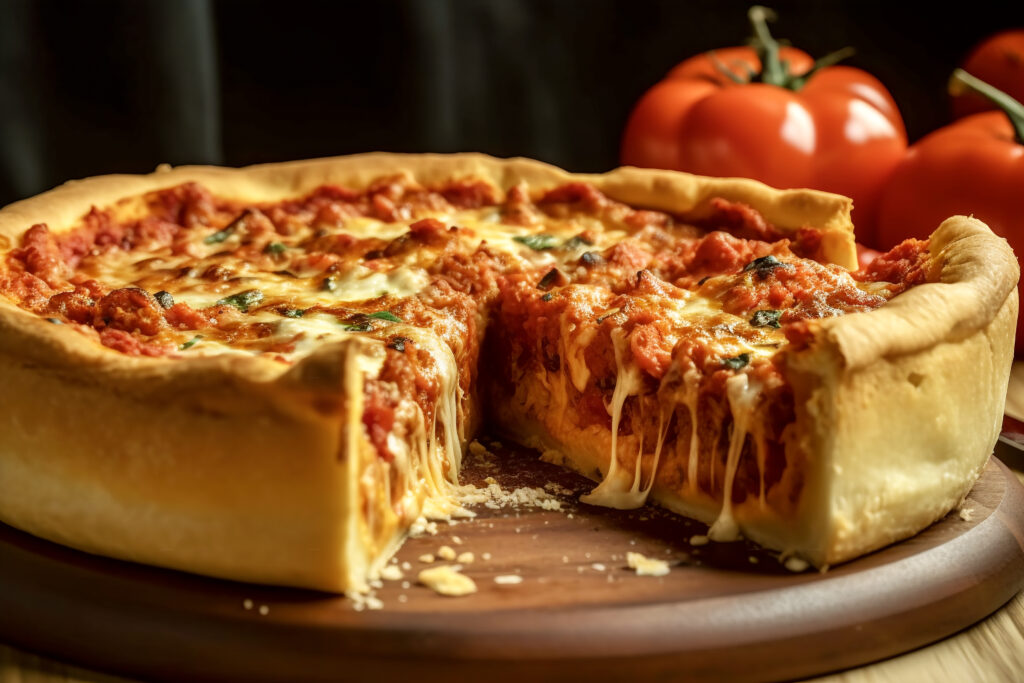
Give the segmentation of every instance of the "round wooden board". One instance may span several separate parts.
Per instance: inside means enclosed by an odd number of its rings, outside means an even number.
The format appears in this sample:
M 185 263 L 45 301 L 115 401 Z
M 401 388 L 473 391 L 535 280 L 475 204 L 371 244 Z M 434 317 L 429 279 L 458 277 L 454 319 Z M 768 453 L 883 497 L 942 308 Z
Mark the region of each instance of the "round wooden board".
M 619 678 L 714 680 L 760 680 L 801 678 L 875 661 L 934 642 L 987 616 L 1024 587 L 1024 489 L 1003 465 L 993 458 L 963 508 L 911 539 L 829 571 L 792 573 L 773 554 L 746 543 L 690 544 L 707 527 L 652 508 L 622 512 L 581 505 L 574 498 L 593 484 L 557 468 L 535 463 L 535 455 L 498 448 L 501 457 L 476 459 L 466 477 L 479 485 L 492 474 L 508 489 L 549 485 L 563 509 L 477 507 L 475 520 L 439 524 L 437 534 L 409 539 L 398 554 L 399 567 L 406 562 L 405 581 L 388 581 L 374 592 L 384 608 L 360 610 L 347 598 L 313 592 L 232 583 L 91 556 L 48 543 L 0 524 L 0 641 L 114 673 L 164 680 L 316 681 L 345 679 L 451 681 L 453 676 L 479 676 L 494 681 L 539 677 L 568 681 Z M 442 597 L 415 582 L 423 553 L 436 553 L 443 544 L 475 556 L 462 570 L 480 587 L 476 594 L 458 598 Z M 669 561 L 673 570 L 664 577 L 638 576 L 626 566 L 627 551 Z M 499 575 L 521 575 L 519 584 L 496 583 Z

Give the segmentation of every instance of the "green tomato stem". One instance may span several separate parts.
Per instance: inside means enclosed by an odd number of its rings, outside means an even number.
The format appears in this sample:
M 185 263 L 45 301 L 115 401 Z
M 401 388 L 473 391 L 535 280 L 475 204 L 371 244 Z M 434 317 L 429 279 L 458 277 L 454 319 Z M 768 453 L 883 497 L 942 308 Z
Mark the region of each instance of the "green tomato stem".
M 1015 136 L 1017 144 L 1024 144 L 1024 105 L 1006 93 L 975 77 L 962 69 L 958 68 L 953 72 L 949 85 L 950 94 L 956 95 L 966 92 L 974 92 L 984 97 L 999 107 L 1008 117 L 1015 131 Z
M 788 80 L 788 75 L 779 58 L 779 44 L 773 37 L 768 28 L 768 22 L 777 19 L 774 11 L 764 6 L 754 5 L 748 10 L 748 15 L 754 34 L 753 46 L 761 62 L 761 70 L 760 81 L 768 84 L 785 87 Z

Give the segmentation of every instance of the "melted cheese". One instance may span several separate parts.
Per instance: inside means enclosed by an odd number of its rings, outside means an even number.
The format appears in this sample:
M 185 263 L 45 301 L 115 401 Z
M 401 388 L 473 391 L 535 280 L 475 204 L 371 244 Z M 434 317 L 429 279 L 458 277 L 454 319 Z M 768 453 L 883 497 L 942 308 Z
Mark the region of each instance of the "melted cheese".
M 716 541 L 731 541 L 739 539 L 739 528 L 732 514 L 732 491 L 739 460 L 749 430 L 753 422 L 753 415 L 761 396 L 760 386 L 750 381 L 748 374 L 744 372 L 735 375 L 726 380 L 726 393 L 733 419 L 732 430 L 727 454 L 725 476 L 723 486 L 723 501 L 719 516 L 709 530 L 708 537 Z
M 611 417 L 611 448 L 608 468 L 603 480 L 594 490 L 579 499 L 585 503 L 620 509 L 632 509 L 644 504 L 638 494 L 633 491 L 633 484 L 628 479 L 628 475 L 618 463 L 618 430 L 625 401 L 629 396 L 637 394 L 642 387 L 641 375 L 639 370 L 634 364 L 624 362 L 624 353 L 626 336 L 623 330 L 617 329 L 611 332 L 617 369 L 617 377 L 610 405 L 608 409 Z

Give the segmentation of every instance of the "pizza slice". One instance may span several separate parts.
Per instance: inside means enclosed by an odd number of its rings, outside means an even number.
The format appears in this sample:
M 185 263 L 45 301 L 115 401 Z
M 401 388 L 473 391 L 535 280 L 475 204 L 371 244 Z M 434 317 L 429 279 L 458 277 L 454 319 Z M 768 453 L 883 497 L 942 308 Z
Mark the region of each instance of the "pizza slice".
M 913 534 L 950 510 L 967 492 L 995 442 L 1012 353 L 1017 265 L 1007 246 L 976 221 L 952 218 L 925 242 L 908 242 L 858 273 L 846 199 L 813 191 L 778 191 L 747 181 L 632 169 L 581 177 L 535 162 L 468 155 L 365 155 L 240 169 L 183 168 L 142 176 L 110 176 L 73 183 L 0 211 L 0 368 L 0 520 L 43 537 L 94 553 L 239 580 L 349 592 L 363 590 L 421 515 L 458 514 L 454 496 L 464 444 L 485 422 L 596 479 L 585 503 L 634 508 L 649 499 L 707 523 L 718 540 L 743 536 L 824 567 Z

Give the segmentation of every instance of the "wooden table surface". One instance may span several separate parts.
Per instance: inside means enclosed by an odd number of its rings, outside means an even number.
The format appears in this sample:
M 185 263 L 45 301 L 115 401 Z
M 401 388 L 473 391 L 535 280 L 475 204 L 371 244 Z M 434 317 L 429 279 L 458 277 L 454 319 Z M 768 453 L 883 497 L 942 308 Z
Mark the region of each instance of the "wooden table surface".
M 1024 681 L 1024 591 L 1001 609 L 976 625 L 930 646 L 881 662 L 814 679 L 821 682 L 840 683 L 884 683 L 888 681 L 933 681 L 937 682 L 986 681 Z M 58 682 L 91 683 L 126 683 L 127 679 L 74 666 L 0 643 L 0 683 L 54 683 Z M 1024 362 L 1015 364 L 1007 406 L 1007 414 L 1024 422 Z M 1024 457 L 1019 453 L 1010 453 L 1003 458 L 1024 483 Z

